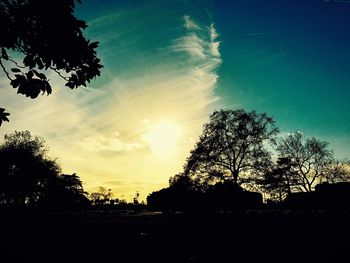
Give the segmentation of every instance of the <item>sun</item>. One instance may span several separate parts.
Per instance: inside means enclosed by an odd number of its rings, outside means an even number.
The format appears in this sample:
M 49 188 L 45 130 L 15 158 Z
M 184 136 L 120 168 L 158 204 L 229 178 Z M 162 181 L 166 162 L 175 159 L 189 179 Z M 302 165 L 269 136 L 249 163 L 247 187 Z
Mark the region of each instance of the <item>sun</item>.
M 144 135 L 144 139 L 148 144 L 153 152 L 160 157 L 167 157 L 174 153 L 175 150 L 181 136 L 181 130 L 180 126 L 174 123 L 170 122 L 160 122 L 150 127 L 150 131 Z

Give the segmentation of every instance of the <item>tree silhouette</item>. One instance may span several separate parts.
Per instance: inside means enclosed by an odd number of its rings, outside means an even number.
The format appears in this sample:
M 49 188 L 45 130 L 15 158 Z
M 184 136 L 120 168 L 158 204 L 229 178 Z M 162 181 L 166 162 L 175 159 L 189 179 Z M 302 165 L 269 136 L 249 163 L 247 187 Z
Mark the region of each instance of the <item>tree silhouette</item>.
M 281 201 L 285 199 L 287 195 L 291 193 L 293 188 L 296 185 L 295 172 L 293 168 L 294 166 L 290 158 L 278 158 L 276 162 L 272 167 L 262 174 L 262 179 L 255 181 L 263 191 L 268 193 L 270 197 L 269 199 L 276 201 Z
M 192 190 L 200 188 L 200 186 L 196 185 L 192 178 L 187 175 L 189 174 L 179 173 L 169 179 L 169 186 L 172 188 L 180 189 L 185 190 Z
M 84 37 L 81 31 L 87 27 L 85 22 L 76 18 L 73 14 L 75 4 L 75 0 L 53 0 L 49 1 L 43 0 L 25 0 L 21 1 L 3 0 L 0 4 L 0 65 L 5 75 L 10 81 L 11 86 L 17 90 L 17 93 L 25 95 L 33 99 L 37 97 L 40 93 L 49 95 L 53 92 L 48 79 L 44 73 L 48 70 L 55 72 L 58 75 L 67 83 L 64 85 L 72 89 L 80 86 L 84 86 L 95 77 L 100 75 L 100 71 L 102 67 L 99 60 L 96 55 L 96 49 L 99 42 L 91 42 Z M 8 121 L 8 115 L 3 108 L 0 108 L 0 126 L 3 121 Z
M 89 194 L 89 197 L 93 205 L 106 205 L 111 203 L 111 200 L 113 196 L 112 189 L 107 189 L 101 186 L 100 186 L 97 191 L 98 192 L 93 192 Z
M 14 134 L 6 135 L 4 136 L 5 143 L 0 147 L 1 173 L 0 171 L 1 202 L 5 205 L 23 206 L 35 204 L 39 197 L 38 194 L 42 186 L 44 185 L 45 177 L 49 176 L 53 176 L 59 173 L 60 169 L 56 162 L 47 158 L 46 155 L 47 150 L 43 139 L 38 137 L 33 137 L 28 130 L 23 132 L 15 132 Z
M 9 120 L 7 116 L 11 115 L 10 114 L 4 111 L 6 110 L 4 108 L 0 108 L 0 127 L 3 121 L 5 121 L 9 122 Z
M 322 180 L 328 183 L 332 184 L 342 182 L 349 182 L 350 180 L 349 161 L 345 160 L 341 161 L 337 160 L 334 160 L 334 161 L 325 167 L 323 173 Z
M 87 197 L 87 192 L 84 191 L 80 178 L 74 173 L 72 174 L 63 174 L 55 176 L 47 177 L 42 193 L 42 197 L 40 200 L 39 206 L 52 209 L 61 209 L 76 208 L 86 206 L 90 203 Z
M 277 150 L 281 158 L 287 158 L 291 161 L 292 167 L 291 165 L 292 172 L 286 174 L 293 182 L 293 186 L 300 191 L 311 192 L 313 189 L 315 184 L 320 182 L 324 179 L 330 178 L 332 176 L 338 176 L 332 172 L 335 172 L 340 167 L 335 164 L 332 151 L 328 149 L 328 142 L 319 140 L 314 137 L 310 138 L 306 138 L 302 132 L 297 132 L 290 134 L 278 143 Z
M 1 162 L 0 169 L 0 205 L 8 207 L 58 207 L 63 208 L 84 202 L 84 192 L 79 178 L 76 174 L 70 175 L 60 175 L 60 167 L 56 161 L 51 159 L 47 155 L 48 151 L 44 139 L 36 136 L 32 136 L 29 131 L 16 132 L 9 135 L 5 135 L 4 142 L 0 147 L 0 158 Z
M 242 109 L 236 110 L 223 110 L 215 111 L 210 117 L 210 122 L 204 125 L 203 132 L 194 149 L 192 150 L 185 166 L 184 173 L 201 180 L 200 184 L 216 181 L 221 181 L 230 178 L 236 185 L 245 182 L 241 179 L 242 175 L 248 176 L 251 173 L 260 171 L 270 163 L 270 154 L 263 145 L 268 142 L 274 142 L 274 138 L 278 131 L 275 125 L 273 118 L 266 115 L 265 113 L 259 114 L 254 111 L 248 112 Z

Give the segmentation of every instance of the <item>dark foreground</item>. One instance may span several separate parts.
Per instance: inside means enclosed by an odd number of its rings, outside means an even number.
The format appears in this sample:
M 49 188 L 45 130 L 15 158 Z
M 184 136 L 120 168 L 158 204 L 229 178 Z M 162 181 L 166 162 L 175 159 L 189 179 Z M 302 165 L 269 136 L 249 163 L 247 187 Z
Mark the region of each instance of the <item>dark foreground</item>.
M 8 213 L 1 215 L 0 262 L 141 262 L 254 262 L 349 262 L 350 238 L 350 214 L 345 212 L 245 211 L 209 215 L 199 214 L 180 214 L 166 215 L 154 213 L 133 214 L 125 215 L 110 212 L 98 213 L 62 213 L 58 214 Z

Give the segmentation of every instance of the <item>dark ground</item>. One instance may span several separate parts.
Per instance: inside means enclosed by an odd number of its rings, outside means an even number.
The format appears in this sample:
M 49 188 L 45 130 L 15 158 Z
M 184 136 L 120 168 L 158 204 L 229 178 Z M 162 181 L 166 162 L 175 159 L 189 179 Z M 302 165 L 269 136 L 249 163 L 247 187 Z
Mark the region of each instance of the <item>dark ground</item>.
M 1 213 L 0 262 L 141 262 L 191 262 L 195 263 L 204 262 L 350 262 L 350 214 L 343 212 L 332 212 L 266 211 L 262 210 L 213 214 L 178 214 L 166 215 L 154 213 L 133 214 L 123 215 L 111 212 L 60 213 L 41 214 L 25 213 Z

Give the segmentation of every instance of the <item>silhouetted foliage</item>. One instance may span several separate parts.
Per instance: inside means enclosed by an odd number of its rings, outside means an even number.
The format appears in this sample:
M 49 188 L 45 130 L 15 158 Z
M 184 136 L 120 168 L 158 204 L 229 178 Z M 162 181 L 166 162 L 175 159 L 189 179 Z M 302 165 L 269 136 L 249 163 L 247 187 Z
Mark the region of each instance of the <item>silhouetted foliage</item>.
M 93 192 L 89 194 L 89 198 L 91 201 L 93 205 L 101 206 L 106 205 L 110 205 L 108 204 L 114 203 L 113 198 L 112 200 L 113 194 L 111 189 L 107 189 L 101 186 L 100 185 L 97 192 Z
M 4 108 L 0 108 L 0 127 L 3 121 L 9 122 L 9 121 L 8 117 L 10 114 L 4 111 L 6 110 Z
M 333 176 L 338 177 L 339 181 L 343 181 L 345 170 L 342 172 L 343 167 L 334 160 L 332 151 L 328 149 L 328 142 L 319 140 L 314 137 L 306 139 L 302 132 L 297 132 L 287 136 L 287 137 L 281 140 L 278 144 L 277 150 L 281 158 L 287 158 L 290 162 L 289 171 L 284 176 L 289 178 L 289 182 L 291 187 L 299 191 L 311 192 L 315 184 L 323 181 L 321 180 L 336 180 Z
M 75 0 L 53 0 L 49 1 L 45 0 L 25 0 L 21 1 L 3 0 L 0 4 L 0 65 L 13 88 L 17 89 L 17 93 L 25 95 L 33 99 L 37 97 L 40 93 L 49 95 L 53 92 L 48 78 L 43 72 L 50 70 L 58 74 L 67 83 L 64 85 L 72 89 L 80 86 L 84 86 L 95 77 L 100 75 L 100 71 L 102 67 L 99 60 L 96 55 L 96 49 L 99 42 L 91 42 L 84 37 L 82 32 L 87 26 L 85 22 L 76 18 L 73 14 L 75 4 Z M 10 115 L 0 108 L 0 126 L 2 121 L 8 121 L 7 116 Z
M 259 114 L 254 111 L 248 112 L 242 109 L 236 110 L 223 110 L 215 111 L 210 117 L 210 122 L 204 125 L 203 132 L 194 149 L 192 150 L 185 166 L 184 173 L 189 175 L 197 180 L 197 184 L 203 186 L 212 184 L 219 181 L 223 181 L 228 178 L 232 179 L 234 183 L 239 184 L 244 183 L 242 176 L 246 178 L 265 169 L 271 162 L 270 154 L 264 146 L 264 143 L 270 142 L 274 142 L 274 138 L 278 131 L 273 118 L 268 116 L 264 113 Z
M 46 157 L 47 150 L 43 140 L 38 137 L 32 137 L 29 131 L 23 132 L 15 132 L 14 134 L 6 135 L 4 136 L 5 143 L 0 148 L 1 170 L 0 175 L 1 185 L 1 203 L 10 206 L 21 206 L 34 205 L 40 197 L 40 193 L 47 177 L 52 177 L 59 174 L 60 169 L 56 162 Z
M 43 207 L 51 209 L 66 209 L 81 208 L 88 207 L 90 203 L 83 188 L 82 183 L 79 177 L 75 173 L 71 175 L 67 174 L 63 174 L 52 177 L 47 178 L 45 186 L 42 191 L 42 197 L 38 205 L 39 207 Z
M 343 182 L 349 182 L 350 180 L 350 170 L 349 172 L 350 166 L 349 161 L 345 160 L 341 161 L 337 160 L 333 160 L 330 164 L 325 167 L 323 172 L 322 181 L 324 181 L 331 184 Z
M 123 213 L 127 214 L 131 213 L 135 213 L 143 210 L 147 207 L 144 202 L 139 202 L 140 193 L 137 190 L 132 202 L 128 202 L 124 199 L 114 198 L 115 194 L 113 193 L 112 189 L 106 189 L 105 187 L 99 186 L 96 192 L 91 192 L 88 196 L 90 200 L 92 209 L 101 212 L 105 211 Z
M 191 190 L 198 189 L 198 187 L 189 175 L 181 173 L 179 173 L 169 179 L 169 185 L 171 188 L 187 190 Z
M 0 169 L 0 205 L 7 207 L 26 207 L 67 208 L 86 202 L 86 200 L 80 179 L 76 174 L 70 175 L 60 175 L 60 168 L 56 161 L 47 157 L 47 149 L 44 139 L 36 136 L 32 136 L 29 131 L 17 132 L 9 135 L 5 135 L 4 142 L 0 147 L 0 158 L 1 162 Z
M 295 172 L 293 169 L 294 165 L 289 158 L 278 158 L 276 164 L 272 166 L 269 170 L 263 174 L 262 179 L 255 181 L 265 193 L 266 192 L 270 195 L 269 199 L 277 201 L 283 201 L 287 195 L 292 192 L 292 188 L 297 184 L 295 177 Z

